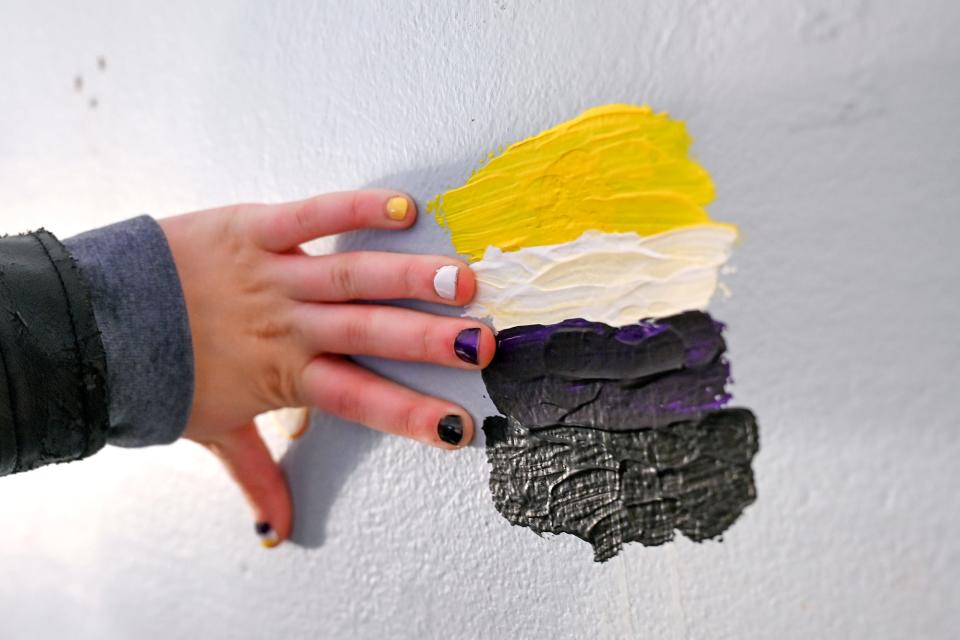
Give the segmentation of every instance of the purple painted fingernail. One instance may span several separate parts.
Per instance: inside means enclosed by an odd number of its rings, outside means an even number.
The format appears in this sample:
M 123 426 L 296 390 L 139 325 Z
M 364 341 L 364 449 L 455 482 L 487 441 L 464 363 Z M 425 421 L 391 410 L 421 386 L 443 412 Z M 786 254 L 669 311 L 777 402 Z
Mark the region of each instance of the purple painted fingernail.
M 469 328 L 461 331 L 457 336 L 454 343 L 454 350 L 457 356 L 463 361 L 474 365 L 478 364 L 478 352 L 480 337 L 480 328 Z

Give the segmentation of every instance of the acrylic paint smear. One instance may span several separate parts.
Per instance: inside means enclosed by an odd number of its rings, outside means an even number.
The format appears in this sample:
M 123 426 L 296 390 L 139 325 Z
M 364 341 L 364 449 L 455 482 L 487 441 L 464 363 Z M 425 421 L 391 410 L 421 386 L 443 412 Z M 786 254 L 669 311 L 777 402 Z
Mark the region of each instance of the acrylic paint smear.
M 725 388 L 731 370 L 724 356 L 723 326 L 704 312 L 692 311 L 662 319 L 650 320 L 617 329 L 604 324 L 575 319 L 556 324 L 515 327 L 498 333 L 496 356 L 482 374 L 488 393 L 499 411 L 529 428 L 540 428 L 563 424 L 611 430 L 626 430 L 664 426 L 680 420 L 692 420 L 723 406 L 731 399 Z
M 665 544 L 679 531 L 691 540 L 701 541 L 721 535 L 757 497 L 750 463 L 758 448 L 758 431 L 752 412 L 737 408 L 711 412 L 700 420 L 678 422 L 656 429 L 615 432 L 563 425 L 530 431 L 511 418 L 491 417 L 484 421 L 488 460 L 491 466 L 490 485 L 495 507 L 510 522 L 538 532 L 574 534 L 594 546 L 595 560 L 602 562 L 618 554 L 624 542 L 637 541 L 646 546 Z
M 427 206 L 450 231 L 455 250 L 476 262 L 490 244 L 508 252 L 529 246 L 550 245 L 573 241 L 589 229 L 612 233 L 635 232 L 644 236 L 691 225 L 714 224 L 704 208 L 714 197 L 714 188 L 708 173 L 689 156 L 690 139 L 683 123 L 645 107 L 613 104 L 590 109 L 575 118 L 508 147 L 475 172 L 465 185 L 440 195 Z
M 572 319 L 551 325 L 534 325 L 509 329 L 498 333 L 498 351 L 489 371 L 513 380 L 530 380 L 547 374 L 571 379 L 586 378 L 612 379 L 641 378 L 676 370 L 704 366 L 724 352 L 726 346 L 722 336 L 724 325 L 716 321 L 706 312 L 691 311 L 661 319 L 648 319 L 626 327 L 614 328 L 603 323 Z
M 477 280 L 477 294 L 464 315 L 490 318 L 497 329 L 536 323 L 551 323 L 574 317 L 616 325 L 629 324 L 646 317 L 662 317 L 693 309 L 704 309 L 717 288 L 720 269 L 729 258 L 736 235 L 731 228 L 713 225 L 696 225 L 645 237 L 632 233 L 609 234 L 591 230 L 570 242 L 554 245 L 522 248 L 509 253 L 493 246 L 487 247 L 482 260 L 471 265 Z

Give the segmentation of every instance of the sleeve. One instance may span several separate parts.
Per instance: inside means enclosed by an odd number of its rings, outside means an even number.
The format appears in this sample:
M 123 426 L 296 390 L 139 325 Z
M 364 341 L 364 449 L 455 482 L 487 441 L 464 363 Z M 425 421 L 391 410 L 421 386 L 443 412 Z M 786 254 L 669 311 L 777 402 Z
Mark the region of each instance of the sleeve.
M 73 461 L 92 455 L 107 443 L 129 447 L 169 443 L 181 436 L 190 414 L 194 385 L 193 353 L 187 310 L 173 257 L 162 229 L 151 217 L 143 216 L 66 239 L 62 244 L 46 230 L 0 239 L 0 475 L 26 471 L 46 464 Z
M 91 455 L 105 444 L 108 428 L 107 360 L 89 294 L 77 266 L 63 245 L 49 232 L 41 230 L 30 234 L 0 238 L 0 401 L 0 476 L 28 470 L 47 464 L 75 460 Z
M 188 314 L 179 277 L 167 239 L 159 224 L 150 216 L 141 216 L 65 239 L 64 244 L 75 259 L 84 280 L 88 283 L 93 311 L 100 329 L 106 357 L 109 392 L 109 418 L 107 443 L 125 447 L 139 447 L 173 442 L 182 434 L 190 414 L 194 388 L 194 362 Z

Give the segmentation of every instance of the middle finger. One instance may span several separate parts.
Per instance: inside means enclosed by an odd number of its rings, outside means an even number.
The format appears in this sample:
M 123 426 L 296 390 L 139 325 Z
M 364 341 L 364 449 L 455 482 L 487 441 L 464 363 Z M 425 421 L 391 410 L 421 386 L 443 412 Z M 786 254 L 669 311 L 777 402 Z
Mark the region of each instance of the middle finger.
M 276 277 L 288 296 L 303 302 L 339 302 L 355 300 L 417 299 L 431 302 L 462 306 L 472 301 L 476 288 L 474 273 L 465 263 L 443 256 L 361 251 L 318 256 L 298 255 L 277 255 L 274 263 L 277 273 Z
M 490 328 L 475 320 L 447 317 L 391 306 L 361 304 L 304 304 L 295 311 L 295 322 L 312 355 L 331 353 L 346 355 L 366 355 L 398 360 L 425 362 L 460 368 L 485 367 L 492 359 L 496 348 L 494 334 Z

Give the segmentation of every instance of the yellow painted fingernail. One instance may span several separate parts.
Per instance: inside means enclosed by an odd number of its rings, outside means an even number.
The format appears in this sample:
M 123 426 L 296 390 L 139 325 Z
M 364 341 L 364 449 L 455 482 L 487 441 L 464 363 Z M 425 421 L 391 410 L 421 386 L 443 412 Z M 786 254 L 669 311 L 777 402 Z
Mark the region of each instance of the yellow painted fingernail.
M 409 206 L 407 198 L 402 196 L 396 196 L 391 198 L 387 202 L 386 209 L 388 217 L 393 220 L 398 221 L 404 220 L 407 214 Z

